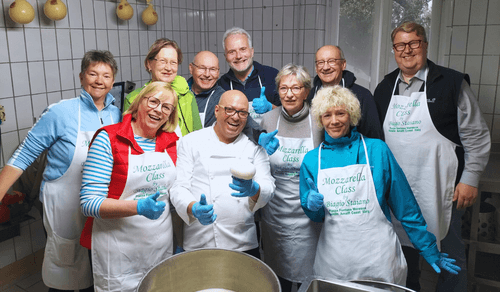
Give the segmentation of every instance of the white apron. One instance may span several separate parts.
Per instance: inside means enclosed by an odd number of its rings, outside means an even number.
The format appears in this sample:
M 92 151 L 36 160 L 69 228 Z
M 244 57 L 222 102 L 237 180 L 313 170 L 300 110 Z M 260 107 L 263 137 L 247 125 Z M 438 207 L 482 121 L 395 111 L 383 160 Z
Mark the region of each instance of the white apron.
M 254 121 L 256 121 L 260 126 L 260 122 L 261 124 L 263 114 L 259 114 L 256 112 L 255 111 L 253 107 L 253 101 L 249 101 L 249 111 L 250 115 Z M 259 75 L 257 75 L 259 82 L 261 90 L 263 88 L 262 83 Z M 232 91 L 233 89 L 232 80 L 231 82 L 230 80 L 230 87 Z
M 307 217 L 301 207 L 299 189 L 299 179 L 300 167 L 306 153 L 314 148 L 312 130 L 311 136 L 307 138 L 292 138 L 276 135 L 281 147 L 270 157 L 271 172 L 275 180 L 276 188 L 273 199 L 261 210 L 262 217 L 261 226 L 265 262 L 281 277 L 293 282 L 304 282 L 312 273 L 312 268 L 318 240 L 322 224 L 314 222 Z M 309 121 L 312 128 L 311 116 L 309 114 Z M 276 128 L 279 129 L 279 116 Z
M 314 274 L 327 278 L 345 280 L 367 279 L 405 285 L 407 272 L 406 262 L 398 239 L 392 225 L 387 219 L 380 207 L 376 194 L 372 176 L 365 142 L 361 134 L 361 139 L 363 143 L 367 164 L 356 164 L 344 167 L 321 169 L 321 144 L 318 159 L 318 192 L 324 195 L 325 221 L 319 240 L 314 265 Z
M 175 167 L 169 155 L 165 152 L 148 152 L 138 155 L 131 155 L 129 147 L 129 162 L 127 182 L 120 200 L 137 200 L 145 198 L 159 191 L 161 195 L 157 200 L 166 202 L 165 212 L 157 219 L 152 220 L 140 215 L 133 216 L 116 219 L 94 219 L 92 234 L 92 261 L 94 276 L 94 285 L 97 291 L 135 291 L 139 282 L 147 271 L 156 264 L 172 255 L 173 245 L 173 234 L 168 195 L 168 191 L 174 182 L 176 174 Z
M 458 160 L 455 153 L 456 144 L 447 139 L 438 132 L 433 123 L 428 109 L 426 91 L 413 93 L 409 96 L 394 95 L 394 91 L 397 85 L 397 80 L 383 125 L 385 140 L 405 174 L 428 226 L 428 230 L 436 236 L 438 247 L 440 247 L 440 241 L 446 236 L 450 223 L 453 203 L 454 187 L 458 166 Z M 412 246 L 411 242 L 399 222 L 393 219 L 397 233 L 403 245 Z M 427 78 L 427 70 L 424 77 Z
M 92 273 L 87 249 L 81 246 L 79 240 L 86 219 L 81 212 L 79 195 L 82 181 L 83 166 L 87 156 L 89 143 L 96 131 L 81 131 L 81 112 L 79 99 L 78 120 L 78 132 L 75 145 L 75 151 L 70 166 L 62 176 L 55 180 L 45 182 L 42 194 L 43 202 L 43 221 L 47 234 L 47 239 L 42 270 L 42 277 L 46 286 L 62 290 L 75 290 L 89 288 L 92 284 Z
M 202 114 L 201 111 L 199 114 L 200 116 L 202 127 L 205 127 L 205 119 L 207 110 L 210 100 L 210 99 L 215 91 L 216 90 L 213 90 L 208 97 L 206 103 L 205 108 Z M 180 135 L 179 137 L 181 137 Z

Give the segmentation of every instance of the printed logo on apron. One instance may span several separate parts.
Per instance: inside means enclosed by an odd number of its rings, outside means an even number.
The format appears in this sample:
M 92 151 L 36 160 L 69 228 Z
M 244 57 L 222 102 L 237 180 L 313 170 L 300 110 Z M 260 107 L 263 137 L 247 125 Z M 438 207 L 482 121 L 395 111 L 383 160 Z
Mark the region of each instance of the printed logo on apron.
M 362 134 L 361 139 L 366 159 L 366 164 L 356 164 L 343 167 L 337 167 L 321 169 L 321 159 L 322 145 L 320 145 L 318 159 L 318 191 L 324 195 L 324 205 L 327 210 L 323 227 L 319 240 L 314 265 L 314 274 L 324 277 L 344 280 L 363 279 L 374 279 L 404 285 L 406 281 L 406 262 L 398 239 L 391 224 L 385 216 L 379 205 L 371 172 L 367 148 Z
M 440 246 L 440 242 L 447 234 L 451 218 L 454 185 L 458 167 L 458 160 L 455 153 L 456 144 L 440 134 L 433 124 L 428 108 L 425 82 L 424 92 L 415 92 L 408 96 L 394 94 L 398 81 L 396 81 L 383 125 L 385 140 L 405 174 L 428 226 L 428 230 L 436 236 L 438 248 Z M 413 246 L 401 225 L 397 220 L 392 220 L 402 244 L 408 246 Z M 425 79 L 427 81 L 428 67 L 425 72 Z
M 307 217 L 301 207 L 299 191 L 299 181 L 300 167 L 306 153 L 314 148 L 311 115 L 308 116 L 311 133 L 309 138 L 295 138 L 279 136 L 279 131 L 276 137 L 281 145 L 276 152 L 269 157 L 271 168 L 271 172 L 275 180 L 276 187 L 273 198 L 261 210 L 262 217 L 261 232 L 266 262 L 279 276 L 294 282 L 304 282 L 312 272 L 317 243 L 322 224 L 314 222 Z M 279 129 L 281 113 L 277 122 L 276 129 Z
M 165 152 L 147 152 L 137 155 L 132 155 L 129 146 L 129 160 L 127 181 L 120 200 L 139 200 L 160 191 L 161 195 L 157 200 L 166 202 L 165 212 L 154 221 L 139 215 L 115 219 L 95 219 L 92 234 L 92 261 L 94 272 L 94 282 L 97 290 L 105 287 L 107 291 L 135 291 L 140 280 L 147 271 L 158 262 L 172 255 L 173 247 L 173 238 L 172 223 L 169 209 L 168 190 L 172 185 L 175 179 L 176 171 L 169 154 Z

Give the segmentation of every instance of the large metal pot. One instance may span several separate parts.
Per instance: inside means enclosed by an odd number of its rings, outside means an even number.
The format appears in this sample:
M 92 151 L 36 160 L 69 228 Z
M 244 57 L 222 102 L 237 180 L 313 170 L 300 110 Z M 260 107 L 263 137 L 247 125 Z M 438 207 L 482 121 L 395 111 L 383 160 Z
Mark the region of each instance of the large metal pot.
M 280 284 L 276 275 L 265 263 L 256 258 L 241 252 L 221 249 L 202 249 L 178 254 L 177 254 L 163 261 L 149 271 L 138 284 L 137 292 L 154 291 L 164 291 L 187 292 L 200 291 L 211 289 L 210 291 L 226 291 L 251 292 L 255 291 L 270 292 L 281 292 Z

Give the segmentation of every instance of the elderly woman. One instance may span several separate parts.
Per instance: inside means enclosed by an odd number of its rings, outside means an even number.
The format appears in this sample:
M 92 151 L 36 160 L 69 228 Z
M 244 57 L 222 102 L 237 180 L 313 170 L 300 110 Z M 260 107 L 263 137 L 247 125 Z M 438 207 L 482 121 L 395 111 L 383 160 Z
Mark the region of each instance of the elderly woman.
M 128 109 L 130 105 L 135 99 L 140 91 L 151 82 L 158 81 L 169 82 L 175 91 L 178 97 L 179 104 L 177 108 L 180 120 L 176 132 L 178 136 L 183 136 L 189 133 L 202 128 L 202 125 L 196 101 L 192 92 L 190 91 L 188 83 L 184 77 L 177 75 L 178 69 L 183 60 L 183 55 L 181 49 L 175 41 L 165 38 L 160 38 L 152 44 L 144 61 L 144 65 L 147 72 L 151 74 L 151 81 L 147 82 L 144 86 L 135 90 L 127 95 L 124 104 L 124 112 Z
M 405 176 L 388 147 L 383 141 L 363 137 L 357 130 L 356 126 L 361 116 L 359 103 L 355 96 L 347 89 L 336 86 L 320 89 L 312 103 L 312 114 L 317 124 L 325 129 L 325 141 L 317 148 L 307 153 L 300 170 L 300 198 L 303 211 L 315 222 L 324 222 L 319 240 L 313 269 L 315 274 L 322 277 L 347 280 L 369 279 L 404 285 L 406 280 L 406 263 L 401 247 L 390 220 L 390 210 L 401 221 L 414 246 L 432 267 L 439 273 L 441 267 L 454 274 L 459 269 L 447 255 L 439 252 L 434 235 L 426 230 L 427 226 Z
M 139 281 L 151 266 L 172 255 L 172 222 L 169 209 L 169 190 L 176 177 L 175 163 L 177 158 L 176 147 L 177 135 L 173 132 L 177 125 L 177 96 L 169 84 L 162 82 L 152 82 L 142 90 L 125 114 L 121 123 L 102 128 L 94 136 L 83 171 L 83 178 L 80 199 L 82 211 L 89 219 L 82 234 L 82 245 L 91 249 L 94 279 L 94 285 L 98 291 L 135 291 Z
M 88 144 L 96 130 L 102 126 L 119 122 L 121 118 L 119 109 L 113 105 L 114 98 L 109 92 L 112 88 L 118 67 L 113 55 L 107 51 L 87 51 L 82 59 L 80 77 L 82 89 L 78 97 L 50 105 L 42 114 L 38 121 L 29 132 L 26 138 L 0 173 L 0 201 L 12 185 L 43 151 L 48 150 L 46 166 L 40 191 L 40 200 L 43 204 L 43 220 L 47 235 L 47 240 L 42 270 L 42 278 L 49 291 L 76 290 L 93 291 L 91 270 L 87 251 L 79 245 L 79 239 L 85 220 L 79 209 L 79 194 L 81 183 L 81 173 L 88 149 Z
M 280 70 L 275 79 L 282 105 L 265 114 L 261 122 L 262 127 L 270 133 L 278 129 L 276 137 L 279 141 L 280 147 L 270 158 L 272 176 L 276 179 L 276 189 L 274 197 L 261 211 L 262 219 L 262 236 L 264 255 L 264 259 L 278 275 L 283 291 L 291 291 L 292 282 L 302 283 L 311 272 L 321 225 L 310 220 L 301 209 L 299 195 L 299 169 L 305 154 L 319 145 L 322 140 L 322 132 L 311 119 L 309 105 L 305 102 L 311 87 L 311 77 L 303 66 L 287 64 Z

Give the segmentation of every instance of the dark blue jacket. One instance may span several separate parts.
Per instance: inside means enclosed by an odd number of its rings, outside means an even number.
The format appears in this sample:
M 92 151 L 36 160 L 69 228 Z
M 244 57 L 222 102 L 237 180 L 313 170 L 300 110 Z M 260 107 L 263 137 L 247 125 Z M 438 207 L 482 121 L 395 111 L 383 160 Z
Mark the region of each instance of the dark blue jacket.
M 344 86 L 353 92 L 360 102 L 361 112 L 362 116 L 357 127 L 358 131 L 365 136 L 371 138 L 376 138 L 383 139 L 383 133 L 377 110 L 373 96 L 369 90 L 355 83 L 356 78 L 353 73 L 347 70 L 344 70 L 342 76 L 344 80 Z M 307 101 L 310 103 L 322 85 L 322 81 L 317 75 L 313 82 L 313 87 L 310 92 Z
M 262 65 L 254 60 L 253 65 L 253 70 L 247 79 L 246 83 L 244 86 L 239 79 L 237 79 L 234 73 L 231 69 L 219 79 L 219 85 L 226 90 L 231 90 L 231 82 L 233 89 L 242 91 L 247 97 L 249 101 L 259 97 L 261 88 L 259 81 L 259 76 L 262 86 L 266 87 L 265 94 L 269 102 L 277 106 L 281 106 L 281 103 L 278 92 L 276 90 L 275 78 L 279 71 L 273 67 Z

